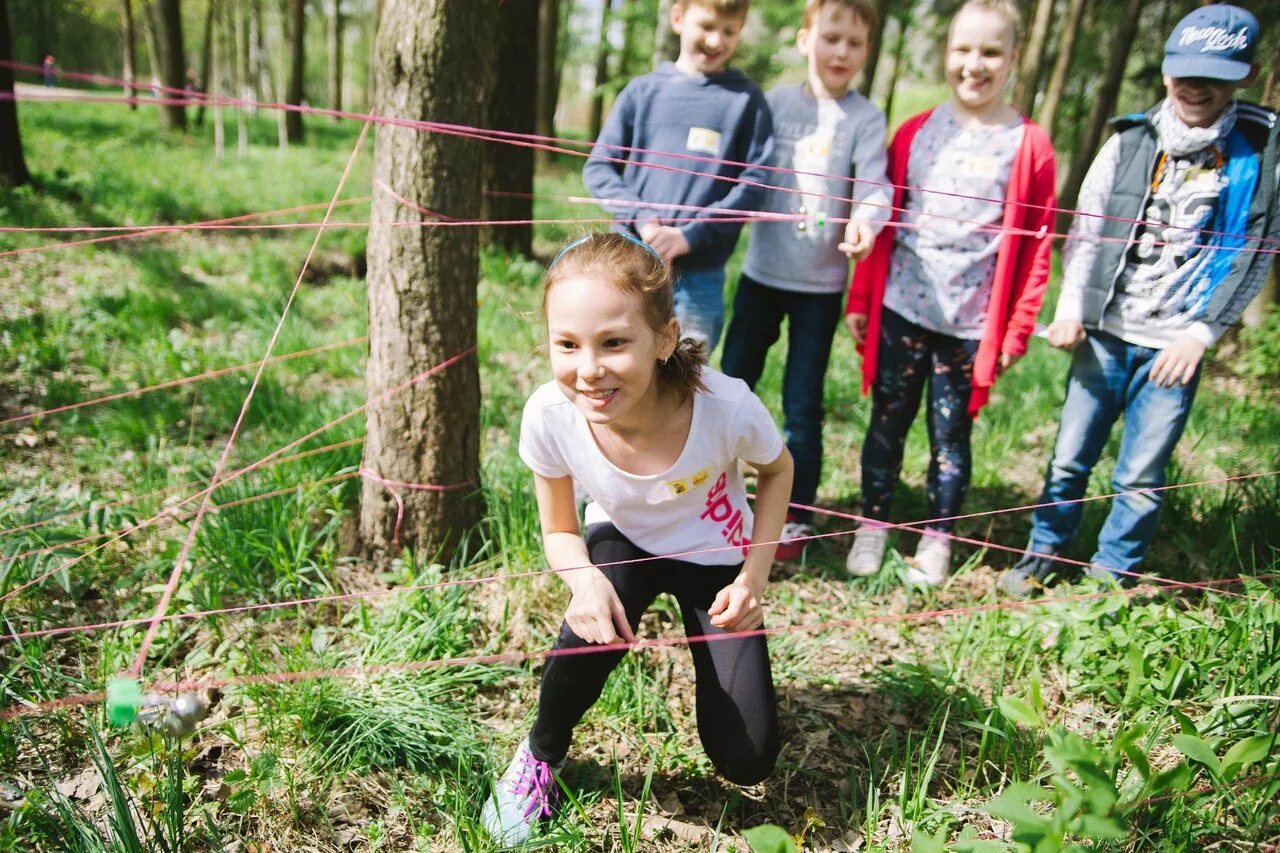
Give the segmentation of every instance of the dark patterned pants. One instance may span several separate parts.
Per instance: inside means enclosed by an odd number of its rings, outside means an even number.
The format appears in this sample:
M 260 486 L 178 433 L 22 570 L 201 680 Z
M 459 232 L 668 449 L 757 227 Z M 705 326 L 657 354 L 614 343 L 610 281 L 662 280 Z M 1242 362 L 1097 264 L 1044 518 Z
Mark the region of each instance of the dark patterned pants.
M 905 442 L 927 385 L 928 389 L 928 431 L 931 452 L 927 484 L 928 518 L 942 518 L 959 514 L 971 480 L 972 458 L 970 441 L 973 419 L 968 413 L 973 367 L 979 341 L 959 339 L 927 330 L 886 309 L 882 313 L 877 372 L 872 393 L 872 413 L 862 453 L 862 487 L 865 516 L 878 520 L 889 520 L 894 491 L 900 476 Z M 938 522 L 928 527 L 949 532 L 954 522 Z

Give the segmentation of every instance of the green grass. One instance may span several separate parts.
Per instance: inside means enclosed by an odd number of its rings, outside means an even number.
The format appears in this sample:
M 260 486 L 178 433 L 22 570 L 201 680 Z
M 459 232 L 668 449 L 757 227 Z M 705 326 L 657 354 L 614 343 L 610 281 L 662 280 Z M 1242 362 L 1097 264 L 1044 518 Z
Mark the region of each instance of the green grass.
M 740 791 L 718 779 L 698 744 L 689 656 L 681 647 L 627 656 L 580 727 L 563 781 L 569 805 L 538 842 L 544 849 L 745 850 L 744 829 L 771 822 L 798 834 L 817 815 L 805 838 L 809 849 L 1031 849 L 1151 850 L 1262 849 L 1280 839 L 1280 752 L 1268 738 L 1280 721 L 1280 622 L 1272 580 L 1227 586 L 1230 593 L 1051 603 L 920 621 L 871 622 L 884 614 L 998 603 L 992 577 L 1012 559 L 1001 551 L 960 548 L 953 583 L 933 593 L 903 590 L 901 575 L 916 538 L 903 530 L 881 575 L 852 583 L 841 573 L 847 537 L 815 542 L 803 566 L 778 569 L 767 615 L 773 627 L 860 619 L 847 628 L 785 633 L 770 639 L 785 742 L 777 771 L 765 785 Z M 0 849 L 147 850 L 232 848 L 243 841 L 290 850 L 299 847 L 492 851 L 478 822 L 481 804 L 534 715 L 540 663 L 417 668 L 378 677 L 334 678 L 228 688 L 194 737 L 173 743 L 139 729 L 107 731 L 100 706 L 0 723 L 0 794 L 16 804 L 0 813 Z M 358 481 L 319 482 L 357 469 L 359 444 L 266 468 L 217 490 L 217 505 L 285 489 L 270 499 L 219 508 L 203 521 L 171 613 L 340 593 L 379 592 L 363 600 L 164 622 L 150 671 L 197 678 L 405 664 L 506 651 L 536 655 L 552 642 L 566 599 L 562 584 L 546 575 L 404 593 L 403 586 L 544 570 L 531 479 L 516 455 L 519 413 L 527 394 L 550 375 L 541 352 L 539 264 L 485 252 L 479 293 L 485 520 L 447 568 L 407 554 L 390 566 L 372 566 L 349 556 Z M 289 231 L 163 236 L 11 257 L 0 269 L 0 418 L 260 358 L 313 233 Z M 278 153 L 269 117 L 255 118 L 250 155 L 214 161 L 208 138 L 167 139 L 154 130 L 154 117 L 94 105 L 22 104 L 23 132 L 38 188 L 0 192 L 0 215 L 22 226 L 196 221 L 329 199 L 359 128 L 317 125 L 308 146 Z M 0 429 L 0 530 L 58 516 L 54 523 L 0 537 L 0 595 L 84 551 L 66 542 L 149 518 L 169 504 L 161 494 L 122 508 L 106 503 L 210 476 L 248 387 L 248 372 Z M 1170 492 L 1149 568 L 1172 579 L 1199 580 L 1276 572 L 1280 497 L 1275 478 Z M 1035 501 L 1061 403 L 1066 360 L 1036 340 L 975 426 L 975 478 L 968 511 L 996 510 Z M 96 553 L 0 608 L 6 631 L 150 616 L 188 527 L 179 520 Z M 1203 387 L 1175 465 L 1181 482 L 1276 468 L 1280 412 L 1256 357 L 1238 380 L 1218 364 Z M 363 346 L 271 365 L 255 397 L 230 464 L 254 461 L 363 402 Z M 90 692 L 133 662 L 145 631 L 137 627 L 0 644 L 0 707 Z M 364 286 L 338 263 L 363 253 L 363 230 L 326 234 L 327 274 L 305 283 L 276 348 L 278 354 L 365 334 Z M 819 502 L 856 513 L 859 451 L 867 417 L 851 342 L 838 335 L 827 387 L 827 463 Z M 549 196 L 581 193 L 577 159 L 562 157 L 539 177 L 539 218 L 590 215 Z M 897 516 L 923 518 L 927 440 L 921 423 L 910 436 Z M 1017 546 L 1026 540 L 1028 518 L 1020 511 L 963 524 L 960 534 Z M 680 634 L 676 608 L 660 600 L 640 627 L 645 636 Z M 777 412 L 783 352 L 773 352 L 759 393 Z M 300 451 L 363 436 L 360 417 L 314 438 Z M 1089 504 L 1075 557 L 1085 558 L 1107 504 Z M 542 256 L 581 229 L 550 225 L 535 234 Z M 370 147 L 360 156 L 345 195 L 359 197 L 369 184 Z M 57 236 L 0 234 L 0 251 L 58 240 Z M 933 102 L 923 90 L 898 99 L 907 113 Z M 69 782 L 87 772 L 99 793 L 81 797 Z M 1110 462 L 1102 463 L 1091 488 L 1109 492 Z M 360 221 L 368 210 L 355 205 L 340 218 Z

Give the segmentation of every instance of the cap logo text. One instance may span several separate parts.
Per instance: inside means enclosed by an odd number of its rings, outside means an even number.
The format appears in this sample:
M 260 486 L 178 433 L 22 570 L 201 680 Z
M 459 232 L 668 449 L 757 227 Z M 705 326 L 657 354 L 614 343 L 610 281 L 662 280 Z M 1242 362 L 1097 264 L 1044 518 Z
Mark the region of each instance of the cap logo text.
M 1200 42 L 1204 42 L 1200 48 L 1201 52 L 1242 50 L 1248 47 L 1248 27 L 1243 27 L 1237 32 L 1233 33 L 1217 26 L 1199 27 L 1189 26 L 1182 31 L 1179 40 L 1179 46 L 1190 46 Z

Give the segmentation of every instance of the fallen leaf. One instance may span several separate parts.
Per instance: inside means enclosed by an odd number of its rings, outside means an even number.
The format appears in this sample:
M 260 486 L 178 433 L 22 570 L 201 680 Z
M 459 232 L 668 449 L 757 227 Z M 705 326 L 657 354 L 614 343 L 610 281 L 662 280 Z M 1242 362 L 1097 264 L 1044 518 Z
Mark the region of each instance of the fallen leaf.
M 683 805 L 678 797 L 673 791 L 658 800 L 658 804 L 664 813 L 670 815 L 678 815 L 683 813 Z
M 646 815 L 642 822 L 642 830 L 656 838 L 666 831 L 684 844 L 697 844 L 706 839 L 710 827 L 690 823 L 671 818 Z
M 99 776 L 94 768 L 87 768 L 75 775 L 61 780 L 56 784 L 56 788 L 60 794 L 71 799 L 84 800 L 90 798 L 99 788 Z

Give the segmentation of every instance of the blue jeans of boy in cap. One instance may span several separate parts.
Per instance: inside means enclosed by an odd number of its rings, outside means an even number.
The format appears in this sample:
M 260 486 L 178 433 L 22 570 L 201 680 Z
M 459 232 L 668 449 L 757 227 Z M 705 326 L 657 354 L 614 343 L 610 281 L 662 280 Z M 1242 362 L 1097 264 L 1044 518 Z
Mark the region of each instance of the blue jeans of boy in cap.
M 1163 494 L 1146 490 L 1165 486 L 1167 466 L 1186 424 L 1200 379 L 1203 362 L 1189 383 L 1165 388 L 1149 380 L 1149 371 L 1160 350 L 1131 344 L 1105 332 L 1090 330 L 1085 341 L 1075 349 L 1059 431 L 1040 503 L 1054 503 L 1084 498 L 1091 472 L 1106 445 L 1113 424 L 1123 413 L 1124 423 L 1119 453 L 1112 478 L 1112 491 L 1118 492 L 1102 529 L 1092 563 L 1115 572 L 1136 572 L 1154 535 Z M 1041 507 L 1034 512 L 1029 551 L 1058 554 L 1078 530 L 1083 506 L 1080 502 Z

